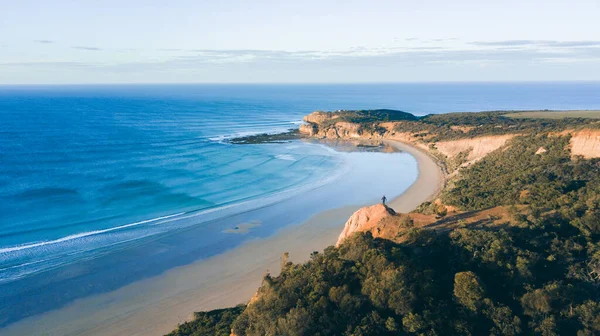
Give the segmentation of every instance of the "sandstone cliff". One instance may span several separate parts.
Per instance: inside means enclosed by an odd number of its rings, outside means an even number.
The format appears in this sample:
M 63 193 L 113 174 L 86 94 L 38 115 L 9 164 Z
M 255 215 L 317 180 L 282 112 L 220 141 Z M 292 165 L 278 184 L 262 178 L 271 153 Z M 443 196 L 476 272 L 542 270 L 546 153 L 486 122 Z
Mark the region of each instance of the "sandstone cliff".
M 385 218 L 396 215 L 394 210 L 382 204 L 378 204 L 372 206 L 361 208 L 352 215 L 345 224 L 344 228 L 337 240 L 336 246 L 338 246 L 347 238 L 356 232 L 365 232 L 373 230 L 373 236 L 378 237 L 381 232 L 381 229 L 377 230 L 376 228 L 379 223 Z
M 446 141 L 440 141 L 435 144 L 435 148 L 448 157 L 451 158 L 463 152 L 468 151 L 469 153 L 467 158 L 468 162 L 482 158 L 493 151 L 505 145 L 507 141 L 514 137 L 516 134 L 505 134 L 507 135 L 490 136 L 486 136 Z
M 491 152 L 505 145 L 508 140 L 515 136 L 514 134 L 487 136 L 482 136 L 471 138 L 434 142 L 424 141 L 435 135 L 422 132 L 414 133 L 406 131 L 402 132 L 404 121 L 388 122 L 383 122 L 367 127 L 360 124 L 343 121 L 336 121 L 337 118 L 335 114 L 320 112 L 314 112 L 304 117 L 305 124 L 300 126 L 300 133 L 313 137 L 325 139 L 361 139 L 365 140 L 384 139 L 396 140 L 409 144 L 433 155 L 443 161 L 450 161 L 466 152 L 465 165 L 480 159 Z M 454 166 L 449 170 L 455 170 L 459 166 Z
M 505 146 L 508 141 L 519 134 L 488 135 L 439 141 L 433 141 L 436 134 L 421 131 L 417 132 L 403 131 L 406 125 L 404 121 L 390 121 L 367 124 L 354 123 L 345 121 L 336 114 L 317 111 L 304 117 L 305 124 L 300 126 L 300 133 L 313 137 L 325 139 L 389 139 L 404 142 L 421 149 L 433 155 L 445 163 L 448 175 L 455 171 L 461 166 L 468 165 Z M 577 130 L 568 130 L 554 134 L 571 135 L 571 150 L 573 155 L 580 155 L 586 158 L 595 158 L 600 157 L 600 130 L 592 128 L 586 128 Z M 458 130 L 465 134 L 477 127 L 470 126 L 449 126 L 453 130 Z
M 334 113 L 314 112 L 304 118 L 306 124 L 301 126 L 300 132 L 309 136 L 327 139 L 355 139 L 360 141 L 367 140 L 388 139 L 404 142 L 420 149 L 436 157 L 445 165 L 448 176 L 459 174 L 458 168 L 476 162 L 492 152 L 506 147 L 509 140 L 518 135 L 518 133 L 478 136 L 439 141 L 434 141 L 436 135 L 427 131 L 411 132 L 404 121 L 391 121 L 359 124 L 345 121 Z M 363 208 L 355 212 L 346 223 L 344 228 L 338 239 L 336 247 L 355 232 L 371 232 L 374 237 L 381 237 L 393 240 L 399 240 L 409 227 L 420 227 L 432 225 L 436 222 L 443 223 L 445 227 L 449 227 L 452 222 L 447 220 L 441 221 L 434 217 L 417 214 L 396 214 L 392 208 L 380 204 Z M 600 130 L 591 128 L 585 129 L 567 130 L 563 132 L 553 134 L 571 135 L 570 148 L 573 155 L 580 155 L 586 158 L 595 158 L 600 157 Z M 452 130 L 468 133 L 476 127 L 470 126 L 450 126 Z M 541 147 L 536 154 L 541 155 L 547 150 Z M 455 213 L 456 209 L 447 207 L 448 213 Z M 484 216 L 503 217 L 495 213 Z
M 446 216 L 430 215 L 419 213 L 397 213 L 391 208 L 379 204 L 362 208 L 355 212 L 346 223 L 342 232 L 339 236 L 336 246 L 338 246 L 354 234 L 360 232 L 370 232 L 373 237 L 386 239 L 401 243 L 410 239 L 410 233 L 413 228 L 422 230 L 447 231 L 460 228 L 476 229 L 505 226 L 512 218 L 508 207 L 500 206 L 478 211 L 464 212 L 449 208 Z
M 327 112 L 315 111 L 308 115 L 303 118 L 305 122 L 315 124 L 321 124 L 325 122 L 330 120 L 339 118 L 339 116 L 338 115 Z
M 580 155 L 587 159 L 592 158 L 596 158 L 600 157 L 600 130 L 596 129 L 583 129 L 585 130 L 576 131 L 572 133 L 572 137 L 570 142 L 571 146 L 571 151 L 572 155 Z
M 417 228 L 424 227 L 436 221 L 436 215 L 427 215 L 419 213 L 397 213 L 391 208 L 382 204 L 378 204 L 370 206 L 364 207 L 356 211 L 346 222 L 343 230 L 339 236 L 335 246 L 338 246 L 344 241 L 355 233 L 360 232 L 370 232 L 374 238 L 382 238 L 399 242 L 404 241 L 406 237 L 405 233 L 413 227 Z

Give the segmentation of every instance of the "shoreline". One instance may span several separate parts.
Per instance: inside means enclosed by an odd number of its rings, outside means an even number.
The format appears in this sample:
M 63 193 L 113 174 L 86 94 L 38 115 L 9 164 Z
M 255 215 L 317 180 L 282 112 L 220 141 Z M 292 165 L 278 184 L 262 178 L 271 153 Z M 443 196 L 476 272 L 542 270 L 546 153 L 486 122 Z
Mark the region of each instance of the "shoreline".
M 441 192 L 445 185 L 445 176 L 438 160 L 428 153 L 408 143 L 397 140 L 389 139 L 385 139 L 384 142 L 389 144 L 400 150 L 409 154 L 417 161 L 418 169 L 418 176 L 416 180 L 408 189 L 387 204 L 396 211 L 405 213 L 413 210 L 425 201 L 431 201 Z
M 270 237 L 253 240 L 229 251 L 191 264 L 174 268 L 161 275 L 133 283 L 111 292 L 77 300 L 66 307 L 21 320 L 0 330 L 0 334 L 12 335 L 31 334 L 43 329 L 47 335 L 162 335 L 171 331 L 180 323 L 190 320 L 194 312 L 228 307 L 247 302 L 260 286 L 263 277 L 268 269 L 273 275 L 279 272 L 280 257 L 285 251 L 290 253 L 291 261 L 298 263 L 305 261 L 314 250 L 322 251 L 326 246 L 334 245 L 346 221 L 360 206 L 348 206 L 318 213 L 300 224 L 281 229 Z M 387 203 L 398 212 L 409 212 L 423 202 L 434 198 L 443 187 L 444 179 L 443 174 L 436 160 L 425 152 L 409 144 L 390 139 L 385 142 L 409 154 L 417 161 L 418 171 L 417 179 L 405 192 Z M 154 293 L 150 298 L 143 293 Z

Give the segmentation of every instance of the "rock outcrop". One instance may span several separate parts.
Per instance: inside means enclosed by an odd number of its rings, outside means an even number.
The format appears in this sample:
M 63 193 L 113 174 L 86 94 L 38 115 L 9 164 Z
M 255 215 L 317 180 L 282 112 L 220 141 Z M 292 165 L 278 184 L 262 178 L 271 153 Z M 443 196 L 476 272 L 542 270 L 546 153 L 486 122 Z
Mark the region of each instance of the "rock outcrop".
M 321 124 L 325 122 L 326 121 L 338 118 L 339 116 L 335 114 L 328 112 L 315 111 L 310 114 L 305 116 L 303 119 L 306 122 L 312 124 Z
M 302 134 L 315 137 L 331 139 L 348 138 L 363 138 L 370 139 L 374 137 L 378 137 L 381 138 L 381 135 L 376 135 L 371 132 L 362 131 L 361 125 L 349 122 L 339 121 L 325 127 L 316 123 L 309 123 L 300 126 L 299 131 Z M 314 120 L 312 117 L 310 120 Z
M 333 113 L 316 111 L 304 117 L 305 124 L 300 126 L 299 131 L 302 134 L 319 138 L 334 139 L 368 139 L 381 138 L 385 135 L 390 135 L 397 123 L 389 122 L 381 124 L 382 128 L 379 131 L 363 129 L 360 124 L 339 120 L 339 116 Z
M 381 236 L 381 230 L 376 229 L 377 225 L 383 220 L 396 215 L 394 210 L 382 204 L 375 205 L 362 208 L 355 212 L 347 221 L 342 232 L 339 236 L 335 246 L 338 246 L 346 239 L 356 232 L 364 232 L 371 231 L 374 237 Z
M 318 132 L 318 126 L 315 124 L 301 124 L 299 128 L 299 133 L 310 136 L 316 136 Z

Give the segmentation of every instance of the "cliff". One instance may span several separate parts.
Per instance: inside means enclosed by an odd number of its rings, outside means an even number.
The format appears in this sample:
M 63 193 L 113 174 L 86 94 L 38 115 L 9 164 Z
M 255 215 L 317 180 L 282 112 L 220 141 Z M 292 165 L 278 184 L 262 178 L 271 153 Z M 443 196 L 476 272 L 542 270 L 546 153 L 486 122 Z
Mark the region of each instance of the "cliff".
M 556 125 L 547 126 L 548 121 L 536 123 L 532 118 L 527 125 L 515 124 L 513 118 L 499 118 L 495 113 L 471 113 L 474 120 L 467 119 L 464 114 L 427 116 L 420 119 L 407 117 L 404 112 L 395 120 L 383 119 L 372 121 L 363 115 L 370 115 L 370 111 L 357 111 L 348 118 L 349 111 L 327 112 L 316 111 L 304 117 L 305 124 L 300 126 L 299 132 L 307 136 L 325 139 L 359 139 L 366 140 L 389 139 L 407 143 L 433 155 L 445 164 L 449 175 L 458 169 L 481 159 L 490 153 L 503 147 L 515 136 L 540 133 L 571 135 L 570 146 L 572 154 L 590 158 L 600 157 L 600 130 L 596 122 L 571 119 L 556 121 Z M 552 132 L 552 129 L 563 129 L 559 132 Z M 448 118 L 440 122 L 439 118 Z
M 407 121 L 384 122 L 365 124 L 342 121 L 335 114 L 319 112 L 313 112 L 304 118 L 305 124 L 300 126 L 299 132 L 307 136 L 325 139 L 360 139 L 364 140 L 387 139 L 403 142 L 411 145 L 431 154 L 442 161 L 450 161 L 462 155 L 467 155 L 460 164 L 471 163 L 480 159 L 491 152 L 505 145 L 515 134 L 480 136 L 453 140 L 435 141 L 431 140 L 436 134 L 431 132 L 411 131 L 409 126 L 415 121 Z M 464 128 L 453 126 L 462 133 L 472 128 Z M 452 167 L 448 173 L 459 167 L 457 165 Z
M 405 242 L 411 229 L 421 229 L 432 230 L 440 232 L 463 228 L 476 229 L 482 229 L 494 227 L 502 227 L 512 220 L 509 207 L 503 206 L 498 206 L 478 211 L 463 212 L 451 206 L 445 206 L 438 202 L 433 202 L 441 207 L 447 208 L 446 215 L 426 214 L 417 212 L 405 213 L 397 213 L 391 208 L 380 204 L 361 208 L 353 214 L 345 224 L 344 228 L 336 243 L 336 247 L 340 246 L 344 241 L 356 233 L 364 233 L 369 232 L 375 238 L 381 238 L 400 243 Z M 522 211 L 523 206 L 516 207 Z
M 464 151 L 469 151 L 468 160 L 475 160 L 483 157 L 493 151 L 505 145 L 507 141 L 516 135 L 511 134 L 495 136 L 485 136 L 472 138 L 447 141 L 442 141 L 435 143 L 435 146 L 440 152 L 449 157 L 453 157 Z
M 340 116 L 332 113 L 319 111 L 316 111 L 308 115 L 303 118 L 305 122 L 309 123 L 318 124 L 322 124 L 327 121 L 330 121 L 334 119 L 338 119 L 339 117 Z
M 337 247 L 348 237 L 357 232 L 364 232 L 371 231 L 374 237 L 380 237 L 382 232 L 382 228 L 378 226 L 382 220 L 396 215 L 394 210 L 382 204 L 378 204 L 372 206 L 361 208 L 352 215 L 345 224 L 344 228 L 337 240 L 336 245 Z
M 304 121 L 308 124 L 301 125 L 299 130 L 301 134 L 322 138 L 334 139 L 343 138 L 366 138 L 370 139 L 374 137 L 382 138 L 382 134 L 377 133 L 364 129 L 364 126 L 360 124 L 342 120 L 339 115 L 332 113 L 316 111 L 304 117 Z
M 587 159 L 600 157 L 600 130 L 596 129 L 583 129 L 585 130 L 576 131 L 572 133 L 572 137 L 570 142 L 572 155 L 580 155 Z
M 397 242 L 405 241 L 407 237 L 406 233 L 413 228 L 420 228 L 439 229 L 445 227 L 455 226 L 458 221 L 451 218 L 458 213 L 452 209 L 448 210 L 448 217 L 442 218 L 434 214 L 412 213 L 398 213 L 390 207 L 382 204 L 371 205 L 358 210 L 349 218 L 340 234 L 336 243 L 336 248 L 354 234 L 360 232 L 364 233 L 369 232 L 374 238 L 381 238 Z M 480 217 L 482 216 L 475 212 L 467 216 L 463 216 L 459 219 L 463 221 L 471 217 Z M 473 218 L 472 222 L 477 221 Z

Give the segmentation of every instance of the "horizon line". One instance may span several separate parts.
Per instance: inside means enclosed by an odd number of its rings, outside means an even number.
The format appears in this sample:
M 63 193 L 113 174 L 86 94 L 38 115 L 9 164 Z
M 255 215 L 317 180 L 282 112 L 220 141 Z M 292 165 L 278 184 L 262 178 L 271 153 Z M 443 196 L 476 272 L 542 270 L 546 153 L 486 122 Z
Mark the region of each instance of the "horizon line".
M 67 83 L 0 83 L 0 87 L 21 86 L 21 87 L 28 86 L 105 86 L 112 85 L 116 86 L 141 85 L 236 85 L 291 85 L 364 85 L 401 84 L 466 84 L 470 83 L 475 84 L 513 83 L 517 84 L 538 83 L 600 83 L 600 79 L 596 79 L 592 80 L 588 79 L 576 80 L 569 79 L 567 80 L 474 80 L 462 81 L 458 80 L 422 81 L 379 81 L 357 82 L 106 82 L 84 83 L 79 82 Z

